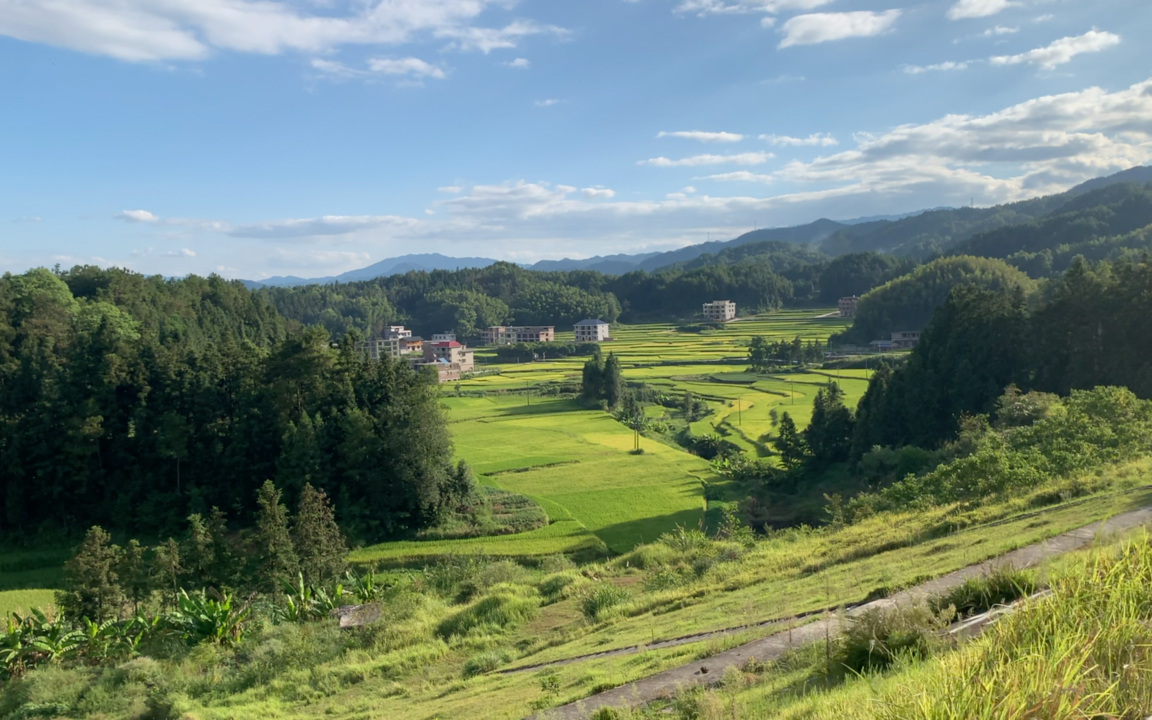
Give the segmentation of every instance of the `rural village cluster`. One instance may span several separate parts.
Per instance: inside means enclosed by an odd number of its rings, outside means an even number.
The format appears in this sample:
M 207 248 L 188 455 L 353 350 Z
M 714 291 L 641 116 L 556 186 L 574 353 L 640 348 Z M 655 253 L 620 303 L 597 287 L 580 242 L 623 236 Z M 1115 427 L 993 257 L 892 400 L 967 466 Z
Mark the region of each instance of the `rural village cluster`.
M 434 368 L 440 383 L 458 380 L 475 369 L 474 352 L 456 339 L 456 334 L 448 332 L 435 334 L 427 342 L 402 325 L 391 325 L 383 336 L 374 337 L 360 343 L 359 349 L 370 359 L 406 359 L 413 369 Z M 499 346 L 523 343 L 546 343 L 555 341 L 555 326 L 492 326 L 479 331 L 480 344 L 486 346 Z M 610 324 L 600 319 L 586 319 L 574 324 L 574 343 L 596 343 L 610 340 Z M 920 332 L 893 332 L 890 340 L 871 341 L 869 349 L 873 352 L 884 352 L 915 347 L 919 343 Z M 717 300 L 703 304 L 702 316 L 708 323 L 726 323 L 736 319 L 736 303 L 726 300 Z M 843 318 L 854 318 L 859 297 L 853 296 L 839 299 L 837 315 Z M 861 348 L 843 348 L 841 352 L 859 352 Z

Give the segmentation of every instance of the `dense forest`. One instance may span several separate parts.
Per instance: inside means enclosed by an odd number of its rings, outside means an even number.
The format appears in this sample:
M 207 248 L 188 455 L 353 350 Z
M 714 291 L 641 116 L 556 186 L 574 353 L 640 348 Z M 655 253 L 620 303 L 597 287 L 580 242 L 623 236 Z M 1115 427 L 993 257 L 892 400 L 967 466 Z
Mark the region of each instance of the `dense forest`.
M 638 270 L 617 277 L 586 270 L 544 272 L 530 271 L 508 263 L 451 271 L 413 272 L 361 282 L 288 288 L 262 288 L 256 292 L 290 321 L 304 325 L 323 325 L 335 337 L 353 329 L 368 334 L 378 333 L 389 324 L 403 322 L 424 336 L 451 330 L 464 338 L 474 338 L 478 329 L 498 324 L 546 324 L 565 327 L 586 318 L 599 318 L 609 322 L 682 319 L 698 316 L 702 303 L 718 299 L 732 299 L 742 312 L 766 311 L 783 307 L 834 303 L 841 295 L 861 294 L 912 269 L 916 263 L 874 253 L 862 253 L 833 258 L 792 244 L 767 242 L 745 245 L 706 259 L 711 264 L 685 263 L 650 273 Z
M 165 280 L 124 271 L 79 267 L 67 272 L 36 271 L 0 278 L 0 531 L 8 537 L 44 532 L 74 533 L 93 524 L 141 534 L 158 534 L 183 523 L 190 513 L 208 514 L 215 506 L 236 522 L 247 524 L 255 509 L 256 489 L 272 478 L 292 503 L 308 482 L 334 500 L 339 521 L 357 537 L 379 537 L 426 525 L 470 488 L 468 469 L 449 467 L 450 445 L 434 381 L 395 362 L 366 363 L 354 349 L 355 334 L 333 345 L 324 329 L 291 330 L 265 297 L 218 278 Z

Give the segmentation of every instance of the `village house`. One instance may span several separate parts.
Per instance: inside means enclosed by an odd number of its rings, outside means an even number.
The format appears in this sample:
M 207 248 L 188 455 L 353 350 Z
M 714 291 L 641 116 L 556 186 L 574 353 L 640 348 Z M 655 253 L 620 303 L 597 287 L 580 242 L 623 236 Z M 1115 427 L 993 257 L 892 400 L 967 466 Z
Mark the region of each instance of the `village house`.
M 493 326 L 480 331 L 481 343 L 485 345 L 509 345 L 519 343 L 534 343 L 553 342 L 555 338 L 554 326 Z
M 843 318 L 851 318 L 855 317 L 857 305 L 859 300 L 857 296 L 841 297 L 838 303 L 839 316 Z
M 434 333 L 431 339 L 433 343 L 444 342 L 452 342 L 457 340 L 457 335 L 454 333 L 446 332 L 444 333 Z
M 736 317 L 736 306 L 734 302 L 723 300 L 719 300 L 703 304 L 703 314 L 706 319 L 713 322 L 726 322 L 732 320 Z
M 599 342 L 610 339 L 610 324 L 599 319 L 586 319 L 577 323 L 574 327 L 574 338 L 576 343 L 585 342 Z
M 453 365 L 461 372 L 471 372 L 474 368 L 474 352 L 456 341 L 428 343 L 423 349 L 423 358 L 425 363 L 439 363 Z
M 910 349 L 915 347 L 919 344 L 921 332 L 917 331 L 897 331 L 892 333 L 891 339 L 894 348 L 903 349 Z

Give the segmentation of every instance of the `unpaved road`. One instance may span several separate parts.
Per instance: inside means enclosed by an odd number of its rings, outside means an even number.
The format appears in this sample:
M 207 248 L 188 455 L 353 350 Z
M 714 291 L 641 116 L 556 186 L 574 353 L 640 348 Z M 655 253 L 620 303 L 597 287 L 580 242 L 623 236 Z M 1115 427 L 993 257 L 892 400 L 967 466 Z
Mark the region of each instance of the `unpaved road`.
M 728 666 L 740 667 L 751 661 L 766 662 L 778 659 L 789 650 L 837 635 L 844 617 L 852 618 L 872 609 L 906 605 L 940 595 L 970 578 L 985 574 L 995 567 L 1006 565 L 1021 569 L 1036 565 L 1046 559 L 1089 547 L 1099 537 L 1106 537 L 1144 525 L 1152 524 L 1152 507 L 1145 507 L 1090 524 L 978 564 L 966 567 L 891 596 L 849 609 L 843 613 L 762 638 L 705 659 L 667 670 L 637 681 L 570 704 L 553 708 L 531 717 L 530 720 L 581 720 L 602 706 L 635 707 L 672 695 L 681 688 L 699 684 L 713 684 L 719 681 Z

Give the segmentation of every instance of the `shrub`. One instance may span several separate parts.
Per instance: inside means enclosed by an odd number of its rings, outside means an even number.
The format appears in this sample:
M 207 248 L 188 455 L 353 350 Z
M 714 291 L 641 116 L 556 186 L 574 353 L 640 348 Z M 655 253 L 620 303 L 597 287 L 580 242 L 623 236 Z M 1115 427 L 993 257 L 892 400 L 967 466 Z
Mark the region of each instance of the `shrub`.
M 490 672 L 512 660 L 512 656 L 507 650 L 489 650 L 474 655 L 466 660 L 463 667 L 463 677 L 468 678 Z
M 937 641 L 937 631 L 946 626 L 951 618 L 951 613 L 936 614 L 926 604 L 913 606 L 870 609 L 851 619 L 847 628 L 838 640 L 833 660 L 837 667 L 856 673 L 885 670 L 901 656 L 921 659 L 927 657 Z
M 931 601 L 932 606 L 938 611 L 952 606 L 960 616 L 968 616 L 988 611 L 997 605 L 1005 605 L 1032 594 L 1036 589 L 1034 575 L 1029 572 L 1015 569 L 1009 566 L 997 566 L 987 574 L 980 577 L 967 579 L 944 595 Z
M 585 594 L 581 601 L 581 610 L 585 618 L 590 621 L 595 621 L 603 619 L 611 609 L 629 600 L 631 595 L 624 589 L 609 583 L 601 583 Z
M 511 586 L 497 586 L 491 594 L 480 599 L 468 607 L 446 618 L 437 625 L 436 633 L 443 638 L 466 635 L 471 631 L 478 628 L 500 631 L 517 625 L 531 618 L 539 607 L 539 596 L 531 589 L 531 594 L 523 588 Z
M 707 547 L 710 541 L 702 531 L 697 529 L 687 529 L 678 524 L 674 531 L 661 535 L 658 541 L 679 552 L 688 552 L 702 549 Z
M 547 576 L 537 585 L 537 589 L 547 602 L 555 602 L 571 595 L 572 590 L 587 582 L 586 578 L 575 571 L 568 571 Z

